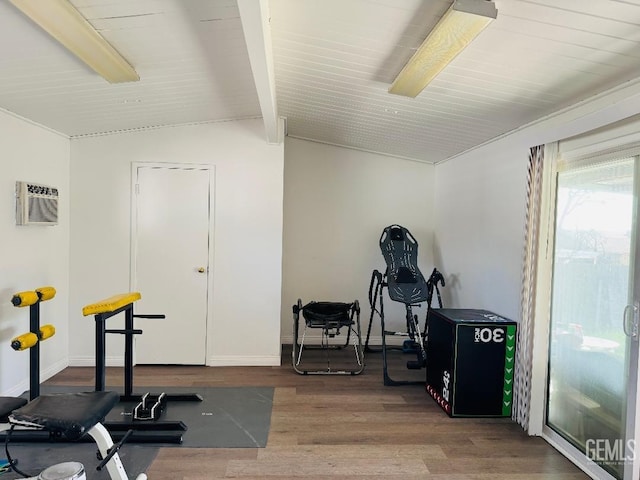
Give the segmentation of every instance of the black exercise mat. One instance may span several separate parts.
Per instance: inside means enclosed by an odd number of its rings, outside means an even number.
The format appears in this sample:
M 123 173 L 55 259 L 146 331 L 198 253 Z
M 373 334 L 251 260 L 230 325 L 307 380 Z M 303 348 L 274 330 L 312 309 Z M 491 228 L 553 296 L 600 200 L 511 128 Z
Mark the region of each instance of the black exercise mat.
M 157 454 L 159 447 L 248 448 L 262 448 L 266 446 L 270 423 L 274 388 L 270 387 L 199 387 L 194 390 L 172 387 L 150 387 L 133 392 L 157 394 L 164 392 L 168 394 L 197 393 L 203 398 L 203 402 L 179 401 L 169 401 L 160 421 L 182 421 L 187 427 L 181 444 L 165 443 L 126 444 L 121 451 L 121 458 L 130 479 L 147 469 Z M 95 472 L 97 446 L 93 443 L 20 443 L 12 441 L 10 445 L 10 455 L 19 459 L 19 467 L 32 474 L 54 464 L 72 460 L 83 463 L 90 479 L 108 479 L 107 471 Z M 117 404 L 107 417 L 107 422 L 130 423 L 135 403 Z M 88 387 L 41 386 L 41 394 L 90 391 Z M 20 478 L 13 473 L 0 474 L 0 480 Z M 119 387 L 107 388 L 122 393 Z M 3 447 L 0 458 L 5 458 Z
M 35 476 L 49 466 L 65 462 L 78 462 L 83 464 L 88 478 L 92 480 L 109 480 L 110 478 L 106 468 L 100 471 L 95 470 L 98 464 L 97 453 L 97 447 L 95 443 L 66 443 L 26 444 L 14 445 L 10 442 L 9 449 L 11 457 L 18 460 L 17 466 L 26 473 Z M 135 445 L 126 445 L 119 453 L 124 467 L 129 478 L 133 480 L 138 474 L 146 471 L 158 453 L 158 447 L 146 447 Z M 14 472 L 7 472 L 0 475 L 1 480 L 21 479 L 22 477 Z M 3 441 L 0 457 L 6 458 Z
M 183 401 L 169 401 L 160 421 L 182 421 L 189 428 L 183 435 L 182 446 L 189 447 L 220 448 L 262 448 L 266 446 L 270 423 L 273 395 L 273 387 L 202 387 L 192 390 L 180 387 L 142 387 L 133 393 L 149 392 L 153 395 L 161 393 L 172 394 L 197 393 L 203 398 L 203 402 Z M 117 404 L 107 417 L 107 422 L 115 422 L 130 423 L 135 402 Z M 85 387 L 42 386 L 41 393 L 58 393 L 88 390 Z M 106 387 L 122 393 L 118 387 Z

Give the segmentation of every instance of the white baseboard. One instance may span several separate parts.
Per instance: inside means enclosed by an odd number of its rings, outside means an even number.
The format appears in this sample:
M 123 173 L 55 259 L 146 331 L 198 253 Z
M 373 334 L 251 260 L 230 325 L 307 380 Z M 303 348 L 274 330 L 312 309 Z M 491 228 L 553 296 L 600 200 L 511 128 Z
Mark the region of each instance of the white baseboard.
M 281 360 L 279 355 L 264 355 L 260 356 L 238 355 L 216 355 L 208 357 L 206 366 L 281 366 Z
M 391 346 L 400 346 L 407 337 L 395 336 L 387 336 L 386 343 Z M 305 339 L 305 344 L 316 345 L 321 345 L 321 336 L 317 335 L 311 336 L 308 335 Z M 373 347 L 380 347 L 382 344 L 382 336 L 371 336 L 369 339 L 369 345 Z M 341 335 L 332 339 L 331 338 L 330 344 L 344 344 L 346 340 L 346 335 Z M 283 345 L 293 345 L 293 335 L 282 336 L 281 341 Z M 366 340 L 366 335 L 363 333 L 362 338 L 363 346 Z M 297 340 L 300 341 L 301 337 Z
M 257 356 L 241 355 L 225 356 L 219 355 L 208 357 L 206 365 L 209 366 L 280 366 L 280 356 Z M 95 357 L 75 357 L 69 360 L 69 366 L 78 367 L 95 367 Z M 106 367 L 124 367 L 124 358 L 116 356 L 106 358 Z
M 41 370 L 40 374 L 40 378 L 41 382 L 46 380 L 52 377 L 63 370 L 69 366 L 69 363 L 67 359 L 63 359 Z
M 40 371 L 40 383 L 52 377 L 63 370 L 69 365 L 66 359 L 65 360 L 61 360 L 50 365 Z M 30 388 L 30 380 L 27 378 L 12 388 L 8 390 L 5 394 L 7 396 L 20 396 Z
M 29 389 L 29 381 L 25 380 L 2 394 L 4 395 L 2 396 L 17 397 L 21 395 L 26 391 Z

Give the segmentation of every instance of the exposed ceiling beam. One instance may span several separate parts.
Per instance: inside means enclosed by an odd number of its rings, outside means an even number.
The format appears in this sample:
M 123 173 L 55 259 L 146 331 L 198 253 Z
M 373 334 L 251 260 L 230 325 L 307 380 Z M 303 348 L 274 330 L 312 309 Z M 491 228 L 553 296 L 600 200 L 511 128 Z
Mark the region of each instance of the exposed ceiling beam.
M 268 143 L 279 143 L 280 140 L 273 61 L 270 24 L 268 0 L 237 0 L 240 15 L 251 66 L 264 122 Z

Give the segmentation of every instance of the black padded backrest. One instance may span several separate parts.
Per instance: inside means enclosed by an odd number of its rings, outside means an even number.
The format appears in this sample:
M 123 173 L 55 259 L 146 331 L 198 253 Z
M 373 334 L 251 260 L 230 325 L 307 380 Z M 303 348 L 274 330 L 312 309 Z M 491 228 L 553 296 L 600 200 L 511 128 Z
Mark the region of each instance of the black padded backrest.
M 425 280 L 417 265 L 418 243 L 408 230 L 404 227 L 395 224 L 389 226 L 384 229 L 379 242 L 382 254 L 387 265 L 387 279 L 389 295 L 392 300 L 408 304 L 422 303 L 428 299 L 428 288 Z
M 302 307 L 302 312 L 308 327 L 319 327 L 338 328 L 342 326 L 348 326 L 352 324 L 351 312 L 353 308 L 353 303 L 331 302 L 319 302 L 313 301 Z
M 9 417 L 10 423 L 40 428 L 53 433 L 59 433 L 71 440 L 77 440 L 105 417 L 119 400 L 119 396 L 116 392 L 108 391 L 101 391 L 97 392 L 86 392 L 42 395 L 13 412 Z

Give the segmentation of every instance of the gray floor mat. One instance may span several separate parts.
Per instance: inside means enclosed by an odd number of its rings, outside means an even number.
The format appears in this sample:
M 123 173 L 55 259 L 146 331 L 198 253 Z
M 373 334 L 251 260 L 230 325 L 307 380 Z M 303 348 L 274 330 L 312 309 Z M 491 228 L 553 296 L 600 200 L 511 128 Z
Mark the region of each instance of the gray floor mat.
M 135 393 L 149 392 L 156 394 L 163 392 L 168 394 L 183 393 L 198 393 L 203 397 L 203 402 L 169 402 L 160 420 L 181 421 L 187 426 L 182 444 L 127 444 L 121 451 L 121 457 L 129 478 L 134 478 L 137 474 L 145 471 L 156 456 L 159 446 L 218 448 L 260 448 L 266 446 L 269 431 L 274 388 L 270 387 L 199 387 L 193 390 L 171 387 L 148 387 Z M 106 471 L 96 472 L 96 447 L 94 443 L 20 443 L 11 441 L 9 454 L 19 460 L 19 464 L 27 473 L 34 474 L 51 465 L 67 461 L 76 461 L 84 464 L 90 479 L 109 479 Z M 107 417 L 107 421 L 129 423 L 135 403 L 124 403 L 116 406 Z M 86 387 L 41 386 L 41 393 L 56 393 L 92 390 Z M 0 480 L 21 478 L 12 472 L 0 475 Z M 3 447 L 0 458 L 6 457 Z M 112 390 L 119 391 L 119 387 Z

